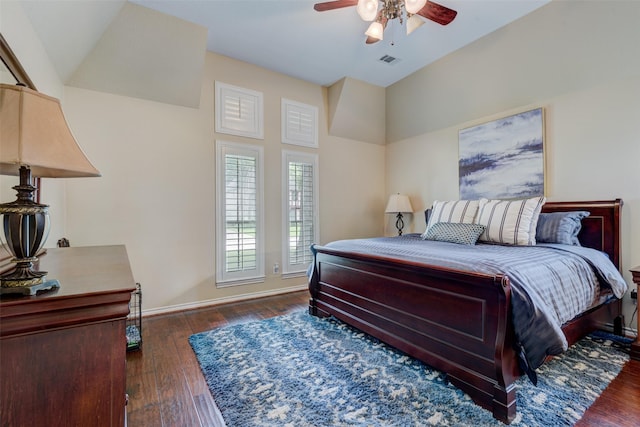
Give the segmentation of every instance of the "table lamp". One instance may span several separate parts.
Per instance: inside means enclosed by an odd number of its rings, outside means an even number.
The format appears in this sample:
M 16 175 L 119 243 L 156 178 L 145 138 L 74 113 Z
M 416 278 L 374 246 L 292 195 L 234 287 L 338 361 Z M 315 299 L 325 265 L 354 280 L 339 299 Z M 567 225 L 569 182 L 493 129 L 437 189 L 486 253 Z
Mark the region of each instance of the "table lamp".
M 19 184 L 13 187 L 17 192 L 17 198 L 14 202 L 0 204 L 1 227 L 0 240 L 14 257 L 12 261 L 16 264 L 14 269 L 0 275 L 0 294 L 13 294 L 34 295 L 39 291 L 60 287 L 58 280 L 47 280 L 46 272 L 33 270 L 33 264 L 37 260 L 36 255 L 44 245 L 49 231 L 48 206 L 34 201 L 33 193 L 36 189 L 32 184 L 32 175 L 47 178 L 93 177 L 100 176 L 99 172 L 89 161 L 71 133 L 58 100 L 21 85 L 0 84 L 0 175 L 19 175 Z
M 398 231 L 398 236 L 402 235 L 402 230 L 404 226 L 403 213 L 412 213 L 412 207 L 408 196 L 399 194 L 395 194 L 390 196 L 385 212 L 386 213 L 396 213 L 396 227 Z

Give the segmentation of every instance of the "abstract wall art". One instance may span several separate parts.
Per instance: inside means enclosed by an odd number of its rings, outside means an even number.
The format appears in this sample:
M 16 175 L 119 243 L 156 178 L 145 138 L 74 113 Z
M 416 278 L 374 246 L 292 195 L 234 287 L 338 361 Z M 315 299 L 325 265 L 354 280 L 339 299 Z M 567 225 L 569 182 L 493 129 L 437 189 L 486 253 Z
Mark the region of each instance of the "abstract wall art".
M 460 130 L 459 135 L 459 177 L 460 199 L 476 199 L 480 198 L 503 199 L 525 198 L 544 195 L 544 113 L 541 107 Z

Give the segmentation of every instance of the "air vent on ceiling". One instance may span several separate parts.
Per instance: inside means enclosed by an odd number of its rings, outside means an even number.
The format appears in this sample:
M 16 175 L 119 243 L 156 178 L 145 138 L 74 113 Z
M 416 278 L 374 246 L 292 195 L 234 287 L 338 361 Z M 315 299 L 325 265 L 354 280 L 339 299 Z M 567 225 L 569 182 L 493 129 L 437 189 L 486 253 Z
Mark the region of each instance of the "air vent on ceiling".
M 389 64 L 394 64 L 400 61 L 400 59 L 389 55 L 384 54 L 380 59 L 379 57 L 379 61 Z

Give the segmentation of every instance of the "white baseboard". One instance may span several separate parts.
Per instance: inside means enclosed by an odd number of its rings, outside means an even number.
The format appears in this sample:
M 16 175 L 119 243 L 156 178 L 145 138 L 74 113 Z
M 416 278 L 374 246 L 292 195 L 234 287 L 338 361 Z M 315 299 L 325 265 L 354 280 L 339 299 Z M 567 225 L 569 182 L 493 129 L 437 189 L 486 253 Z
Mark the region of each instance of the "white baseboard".
M 638 336 L 638 331 L 635 329 L 628 327 L 624 327 L 623 330 L 623 334 L 625 337 L 629 337 L 633 338 Z
M 635 328 L 629 327 L 625 325 L 622 329 L 622 333 L 624 337 L 637 337 L 638 332 Z M 605 324 L 601 324 L 601 329 L 606 331 L 611 333 L 614 329 L 614 325 L 611 323 L 603 323 Z
M 151 309 L 142 310 L 142 317 L 164 314 L 180 311 L 189 310 L 212 306 L 242 301 L 264 297 L 273 296 L 308 289 L 308 284 L 303 284 L 290 287 L 267 291 L 256 292 L 232 296 L 230 297 L 217 298 L 191 303 L 180 304 Z

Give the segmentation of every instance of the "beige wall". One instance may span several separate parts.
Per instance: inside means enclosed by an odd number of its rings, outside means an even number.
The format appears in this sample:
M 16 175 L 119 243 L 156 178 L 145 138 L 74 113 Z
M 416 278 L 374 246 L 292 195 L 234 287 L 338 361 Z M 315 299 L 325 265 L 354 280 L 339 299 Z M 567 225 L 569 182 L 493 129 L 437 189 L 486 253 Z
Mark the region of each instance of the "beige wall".
M 295 147 L 280 143 L 280 102 L 284 98 L 317 106 L 320 112 L 319 149 L 300 149 L 319 154 L 320 200 L 320 241 L 325 242 L 341 238 L 381 235 L 383 226 L 382 214 L 372 215 L 384 211 L 384 146 L 333 137 L 327 135 L 326 90 L 319 86 L 212 53 L 207 53 L 200 108 L 194 109 L 74 88 L 66 86 L 64 108 L 70 124 L 86 152 L 103 174 L 102 178 L 70 180 L 67 185 L 67 236 L 74 246 L 123 243 L 127 246 L 135 278 L 143 284 L 143 310 L 183 307 L 255 293 L 266 293 L 307 284 L 304 277 L 284 280 L 271 272 L 274 262 L 281 263 L 281 233 L 281 152 Z M 218 289 L 215 285 L 215 139 L 261 145 L 265 148 L 266 268 L 266 283 Z M 264 92 L 265 138 L 261 140 L 214 133 L 214 80 Z
M 280 143 L 280 101 L 285 98 L 317 106 L 320 112 L 319 150 L 302 149 L 319 154 L 320 198 L 320 244 L 342 238 L 375 236 L 383 233 L 384 187 L 384 146 L 331 136 L 327 132 L 327 92 L 325 88 L 214 54 L 207 53 L 200 108 L 188 108 L 63 86 L 19 2 L 0 2 L 0 28 L 40 91 L 60 98 L 70 127 L 90 159 L 103 174 L 102 178 L 43 181 L 43 202 L 50 205 L 52 228 L 46 247 L 54 247 L 59 237 L 68 237 L 73 246 L 126 244 L 135 278 L 144 285 L 143 310 L 150 312 L 236 299 L 248 295 L 268 294 L 306 285 L 305 278 L 284 280 L 271 273 L 273 264 L 281 261 L 281 150 L 294 148 Z M 214 143 L 216 139 L 245 142 L 265 146 L 266 264 L 266 283 L 220 289 L 215 287 L 215 172 Z M 263 92 L 265 104 L 265 139 L 261 141 L 214 133 L 214 80 Z M 0 182 L 0 202 L 15 200 L 13 177 L 1 177 Z
M 640 70 L 640 26 L 640 2 L 624 0 L 577 1 L 555 0 L 510 24 L 418 71 L 388 88 L 386 96 L 387 106 L 387 141 L 396 141 L 480 118 L 502 111 L 544 101 L 564 93 L 570 93 L 598 85 L 613 79 L 622 79 L 637 76 Z
M 24 11 L 21 2 L 0 0 L 0 31 L 7 42 L 18 58 L 39 91 L 57 98 L 62 98 L 63 92 L 63 85 L 46 53 L 42 44 Z M 45 243 L 47 247 L 55 246 L 56 241 L 65 234 L 65 180 L 49 179 L 42 183 L 44 197 L 42 202 L 50 206 L 51 230 L 49 240 Z M 9 202 L 15 200 L 16 192 L 11 187 L 18 184 L 18 177 L 0 176 L 0 202 Z
M 331 135 L 384 145 L 386 141 L 385 118 L 385 88 L 377 86 L 350 78 L 346 77 L 328 87 L 329 132 Z
M 640 156 L 640 29 L 637 22 L 640 17 L 640 2 L 554 2 L 398 83 L 387 90 L 387 118 L 398 128 L 391 131 L 395 136 L 387 146 L 387 187 L 409 194 L 416 210 L 430 206 L 434 199 L 458 199 L 458 131 L 469 126 L 537 106 L 545 107 L 546 123 L 546 139 L 545 143 L 547 196 L 551 200 L 591 200 L 623 198 L 622 270 L 628 283 L 633 284 L 628 269 L 640 264 L 640 174 L 637 163 Z M 404 121 L 402 110 L 426 111 L 425 117 Z M 625 303 L 626 320 L 630 321 L 634 307 L 627 296 Z M 422 231 L 425 221 L 417 215 L 413 225 L 413 231 Z M 419 95 L 407 101 L 408 87 L 423 88 L 413 91 Z M 412 134 L 400 135 L 399 129 L 411 129 Z

